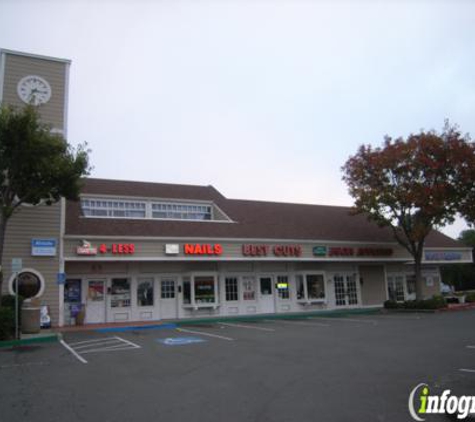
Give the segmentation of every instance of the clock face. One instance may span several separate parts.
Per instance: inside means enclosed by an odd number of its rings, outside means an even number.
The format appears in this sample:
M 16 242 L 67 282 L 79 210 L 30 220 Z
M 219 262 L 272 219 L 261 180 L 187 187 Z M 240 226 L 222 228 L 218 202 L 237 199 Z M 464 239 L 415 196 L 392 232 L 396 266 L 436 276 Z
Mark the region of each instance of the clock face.
M 39 76 L 34 75 L 30 75 L 22 78 L 19 82 L 17 86 L 17 92 L 20 98 L 23 102 L 37 106 L 45 103 L 49 101 L 51 97 L 51 88 L 48 82 L 43 78 Z

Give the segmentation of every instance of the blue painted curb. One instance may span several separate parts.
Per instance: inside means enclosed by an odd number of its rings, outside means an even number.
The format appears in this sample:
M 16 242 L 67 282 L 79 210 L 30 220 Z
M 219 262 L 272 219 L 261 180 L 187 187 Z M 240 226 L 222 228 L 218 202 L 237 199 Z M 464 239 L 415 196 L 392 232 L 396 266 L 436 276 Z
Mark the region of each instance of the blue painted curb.
M 175 324 L 156 324 L 158 325 L 137 326 L 115 327 L 95 329 L 94 331 L 100 333 L 121 332 L 131 331 L 146 330 L 171 329 L 174 329 L 178 326 Z

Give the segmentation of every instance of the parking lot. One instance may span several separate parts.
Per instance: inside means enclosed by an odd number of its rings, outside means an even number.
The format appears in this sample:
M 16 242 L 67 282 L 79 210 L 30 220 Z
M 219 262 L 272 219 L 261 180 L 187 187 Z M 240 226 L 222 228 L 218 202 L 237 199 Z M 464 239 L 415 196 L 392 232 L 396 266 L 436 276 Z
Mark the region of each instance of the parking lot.
M 457 313 L 352 315 L 347 317 L 314 317 L 302 319 L 261 319 L 254 321 L 232 321 L 206 322 L 152 329 L 130 329 L 115 331 L 65 333 L 62 342 L 0 350 L 0 420 L 43 421 L 207 421 L 407 421 L 412 420 L 408 411 L 408 398 L 411 390 L 420 383 L 427 383 L 434 393 L 449 388 L 454 394 L 475 396 L 475 311 Z M 448 420 L 441 416 L 427 415 L 426 420 Z

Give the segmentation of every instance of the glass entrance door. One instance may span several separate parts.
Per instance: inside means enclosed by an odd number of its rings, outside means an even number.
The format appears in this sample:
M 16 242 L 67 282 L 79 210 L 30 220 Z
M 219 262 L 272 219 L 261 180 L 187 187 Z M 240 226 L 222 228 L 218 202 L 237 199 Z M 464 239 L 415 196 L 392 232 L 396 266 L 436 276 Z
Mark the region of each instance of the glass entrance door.
M 139 277 L 133 284 L 134 288 L 133 289 L 136 293 L 136 306 L 132 302 L 133 310 L 134 320 L 153 320 L 157 319 L 155 312 L 155 300 L 154 277 Z
M 105 322 L 105 280 L 88 280 L 87 283 L 86 306 L 86 323 L 101 323 Z
M 338 274 L 333 277 L 335 296 L 335 302 L 336 306 L 354 306 L 358 305 L 358 292 L 356 279 L 355 275 L 343 274 Z
M 271 276 L 259 277 L 260 286 L 259 293 L 259 305 L 261 313 L 271 313 L 275 312 L 275 305 L 273 284 L 273 280 Z
M 389 300 L 398 301 L 402 301 L 401 302 L 405 300 L 404 277 L 403 275 L 388 275 L 387 279 L 388 295 Z
M 177 298 L 177 285 L 175 277 L 165 277 L 160 280 L 160 319 L 176 319 L 178 315 Z
M 108 312 L 108 321 L 114 322 L 125 321 L 131 321 L 131 287 L 130 278 L 112 278 L 110 282 L 110 288 Z

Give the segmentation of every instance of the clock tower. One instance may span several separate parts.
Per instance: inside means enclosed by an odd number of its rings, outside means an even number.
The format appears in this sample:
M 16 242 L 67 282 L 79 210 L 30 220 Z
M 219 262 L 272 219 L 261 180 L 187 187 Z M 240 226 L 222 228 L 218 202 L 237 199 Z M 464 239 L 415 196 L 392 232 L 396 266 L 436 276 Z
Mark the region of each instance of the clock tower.
M 56 58 L 0 49 L 0 104 L 5 104 L 20 107 L 30 104 L 38 107 L 42 121 L 52 126 L 52 130 L 66 137 L 67 123 L 67 113 L 68 91 L 70 60 Z

